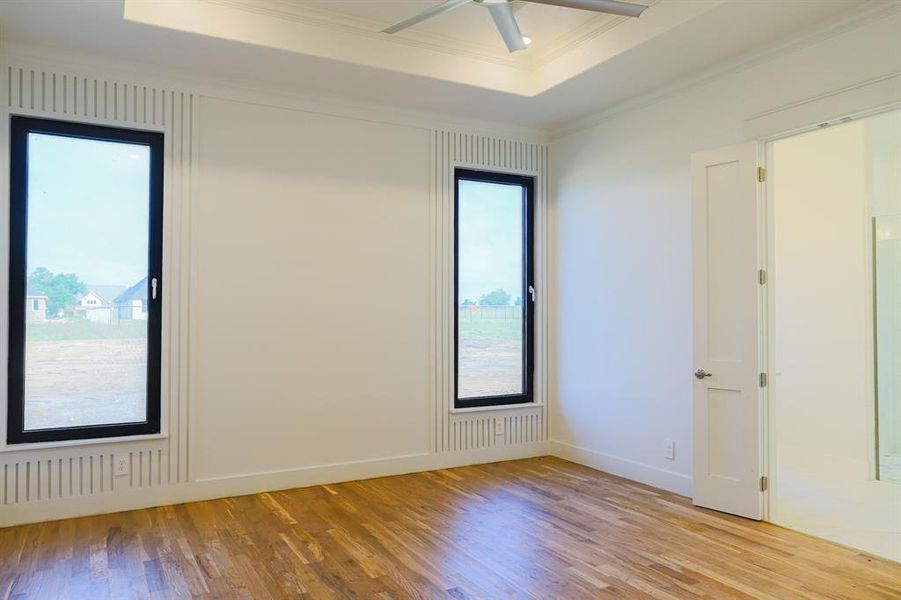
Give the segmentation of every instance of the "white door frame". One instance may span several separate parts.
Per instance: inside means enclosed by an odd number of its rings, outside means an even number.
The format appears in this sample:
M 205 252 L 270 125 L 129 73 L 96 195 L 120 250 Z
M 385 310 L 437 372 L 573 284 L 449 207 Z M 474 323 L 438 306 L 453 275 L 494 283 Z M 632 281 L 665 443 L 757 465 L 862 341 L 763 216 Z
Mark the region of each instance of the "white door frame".
M 766 387 L 761 388 L 761 411 L 760 444 L 762 455 L 761 473 L 769 483 L 763 495 L 763 520 L 769 522 L 773 519 L 773 493 L 778 483 L 774 475 L 775 463 L 775 412 L 773 408 L 774 398 L 770 391 L 771 374 L 775 373 L 775 321 L 771 318 L 775 306 L 774 289 L 769 280 L 764 287 L 765 301 L 760 303 L 759 326 L 759 363 L 762 371 L 770 378 Z M 763 165 L 767 174 L 758 216 L 758 260 L 768 274 L 774 272 L 775 260 L 774 235 L 775 230 L 773 180 L 770 175 L 774 167 L 771 147 L 773 142 L 829 127 L 895 110 L 901 109 L 901 101 L 876 108 L 849 114 L 823 122 L 783 131 L 757 139 L 760 154 L 758 164 Z M 872 450 L 875 457 L 875 446 Z

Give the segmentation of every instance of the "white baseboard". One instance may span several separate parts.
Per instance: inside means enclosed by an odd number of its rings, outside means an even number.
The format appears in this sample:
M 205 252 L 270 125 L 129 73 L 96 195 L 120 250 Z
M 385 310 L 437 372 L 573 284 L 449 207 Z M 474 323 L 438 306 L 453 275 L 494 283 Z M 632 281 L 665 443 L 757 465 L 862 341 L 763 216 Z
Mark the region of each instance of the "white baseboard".
M 662 469 L 630 460 L 617 457 L 557 441 L 549 441 L 547 444 L 549 453 L 555 456 L 605 472 L 679 494 L 690 497 L 692 492 L 692 482 L 691 477 L 675 472 Z
M 295 469 L 198 480 L 182 484 L 135 488 L 119 492 L 6 505 L 0 513 L 0 527 L 60 519 L 110 513 L 173 504 L 348 481 L 539 456 L 549 454 L 609 473 L 687 496 L 691 496 L 691 477 L 557 441 L 550 441 L 451 453 L 425 453 L 305 467 Z
M 310 486 L 477 464 L 539 456 L 548 454 L 545 442 L 539 442 L 462 452 L 437 454 L 426 453 L 306 467 L 296 469 L 199 480 L 181 484 L 133 488 L 120 492 L 54 499 L 2 506 L 0 513 L 0 527 L 154 507 L 166 505 Z

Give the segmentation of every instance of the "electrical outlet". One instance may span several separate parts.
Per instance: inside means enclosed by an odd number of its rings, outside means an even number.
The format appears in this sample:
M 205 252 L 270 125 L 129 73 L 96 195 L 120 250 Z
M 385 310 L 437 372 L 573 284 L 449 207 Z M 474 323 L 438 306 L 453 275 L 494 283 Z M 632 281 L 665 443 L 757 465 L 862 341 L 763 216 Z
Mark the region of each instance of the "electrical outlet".
M 665 443 L 664 454 L 664 458 L 671 460 L 675 460 L 675 444 L 674 440 L 666 439 L 664 443 Z
M 114 476 L 118 477 L 123 476 L 129 475 L 130 467 L 130 455 L 116 456 L 114 460 Z
M 496 419 L 495 422 L 495 434 L 496 436 L 500 436 L 504 435 L 504 421 L 501 419 Z

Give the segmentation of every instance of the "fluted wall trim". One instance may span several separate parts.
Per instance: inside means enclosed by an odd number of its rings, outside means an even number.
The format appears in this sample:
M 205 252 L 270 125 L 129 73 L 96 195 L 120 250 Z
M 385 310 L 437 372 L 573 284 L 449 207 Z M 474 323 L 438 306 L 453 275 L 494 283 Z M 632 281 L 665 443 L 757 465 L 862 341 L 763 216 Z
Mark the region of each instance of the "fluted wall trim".
M 162 436 L 116 442 L 100 441 L 95 444 L 33 447 L 0 446 L 0 506 L 68 498 L 85 497 L 187 482 L 189 458 L 187 383 L 187 318 L 190 268 L 187 236 L 190 217 L 189 205 L 193 156 L 193 126 L 195 98 L 192 93 L 129 81 L 106 79 L 19 63 L 7 63 L 2 65 L 2 139 L 8 139 L 9 115 L 24 115 L 165 132 L 163 331 Z M 4 321 L 0 346 L 0 380 L 6 381 L 8 331 Z M 0 280 L 0 312 L 7 315 L 8 266 L 4 260 Z M 130 476 L 113 477 L 114 456 L 127 455 L 131 465 Z M 3 206 L 8 206 L 8 150 L 3 148 L 2 187 Z M 4 209 L 0 229 L 0 246 L 8 248 L 8 210 Z M 0 386 L 2 406 L 6 406 L 6 385 Z
M 548 253 L 547 178 L 548 150 L 546 145 L 462 132 L 436 129 L 432 131 L 430 147 L 431 180 L 432 196 L 430 200 L 432 271 L 430 283 L 433 301 L 431 309 L 431 380 L 433 445 L 436 452 L 447 453 L 544 442 L 548 435 L 547 410 L 548 387 L 547 328 L 547 291 Z M 475 412 L 454 412 L 454 339 L 453 332 L 454 306 L 453 290 L 454 256 L 454 170 L 458 167 L 521 174 L 535 177 L 535 239 L 536 283 L 535 404 Z M 496 435 L 495 426 L 499 420 L 503 425 L 503 435 Z
M 100 68 L 88 74 L 63 62 L 41 61 L 7 55 L 0 62 L 0 139 L 8 139 L 10 114 L 16 114 L 165 132 L 165 141 L 162 432 L 159 436 L 8 447 L 0 434 L 0 526 L 184 501 L 538 455 L 546 452 L 547 427 L 547 310 L 546 306 L 547 252 L 547 147 L 540 144 L 449 130 L 429 129 L 430 173 L 429 197 L 430 255 L 430 388 L 429 451 L 421 455 L 302 467 L 282 472 L 251 473 L 215 481 L 199 481 L 191 471 L 192 452 L 190 432 L 195 429 L 189 399 L 192 381 L 188 370 L 191 303 L 191 197 L 197 162 L 196 131 L 199 92 L 165 84 L 136 72 L 109 76 Z M 525 174 L 536 177 L 536 281 L 538 293 L 536 321 L 536 405 L 484 412 L 452 413 L 453 353 L 452 273 L 453 169 L 457 166 Z M 0 146 L 0 248 L 8 248 L 9 147 Z M 0 381 L 6 381 L 8 264 L 0 259 Z M 131 466 L 129 476 L 114 477 L 115 459 L 126 455 Z M 0 432 L 5 431 L 6 385 L 0 385 Z M 503 422 L 504 435 L 495 435 L 496 422 Z M 223 97 L 231 97 L 232 91 L 222 90 Z

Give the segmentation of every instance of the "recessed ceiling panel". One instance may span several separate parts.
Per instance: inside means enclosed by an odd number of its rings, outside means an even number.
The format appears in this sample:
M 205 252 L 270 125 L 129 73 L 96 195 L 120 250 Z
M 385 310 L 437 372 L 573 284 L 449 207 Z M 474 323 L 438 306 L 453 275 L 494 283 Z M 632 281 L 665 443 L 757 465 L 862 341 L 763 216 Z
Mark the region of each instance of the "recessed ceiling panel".
M 481 18 L 479 7 L 469 7 L 393 36 L 380 33 L 382 28 L 433 4 L 430 0 L 81 0 L 74 2 L 0 2 L 0 27 L 3 51 L 57 55 L 62 51 L 70 61 L 83 56 L 88 64 L 120 64 L 125 74 L 141 63 L 159 73 L 206 82 L 217 81 L 273 92 L 319 96 L 329 101 L 367 102 L 497 123 L 511 123 L 531 128 L 556 127 L 723 63 L 783 44 L 853 18 L 874 19 L 878 15 L 887 31 L 897 30 L 901 12 L 892 0 L 825 0 L 818 2 L 723 0 L 650 0 L 651 7 L 637 20 L 522 3 L 516 14 L 523 30 L 537 39 L 529 50 L 508 55 L 489 19 Z M 861 78 L 897 70 L 895 47 L 886 41 L 885 52 L 862 66 Z
M 514 3 L 514 10 L 522 32 L 533 39 L 535 49 L 547 48 L 581 28 L 602 24 L 611 20 L 613 16 L 572 9 L 519 1 Z M 421 34 L 428 34 L 465 43 L 503 50 L 504 46 L 486 8 L 473 3 L 440 15 L 415 26 L 414 31 Z M 379 28 L 401 21 L 438 4 L 440 0 L 302 0 L 296 3 L 300 9 L 313 10 L 372 22 L 373 26 Z

